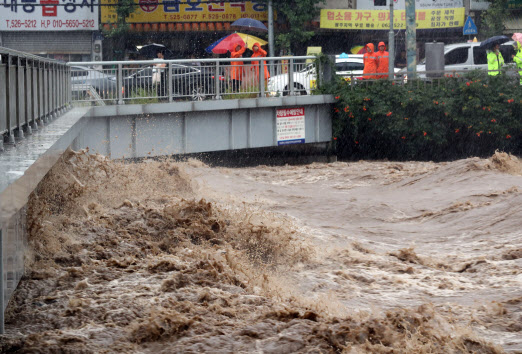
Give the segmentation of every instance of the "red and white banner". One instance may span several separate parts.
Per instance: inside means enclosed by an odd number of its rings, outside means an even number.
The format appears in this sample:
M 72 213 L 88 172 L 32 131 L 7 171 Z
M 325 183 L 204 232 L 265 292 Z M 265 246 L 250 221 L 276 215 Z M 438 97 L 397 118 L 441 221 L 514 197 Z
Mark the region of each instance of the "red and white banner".
M 94 31 L 99 30 L 99 0 L 0 0 L 0 31 Z
M 277 135 L 277 139 L 278 145 L 284 145 L 305 143 L 305 113 L 304 108 L 291 108 L 287 109 L 277 109 L 276 113 Z

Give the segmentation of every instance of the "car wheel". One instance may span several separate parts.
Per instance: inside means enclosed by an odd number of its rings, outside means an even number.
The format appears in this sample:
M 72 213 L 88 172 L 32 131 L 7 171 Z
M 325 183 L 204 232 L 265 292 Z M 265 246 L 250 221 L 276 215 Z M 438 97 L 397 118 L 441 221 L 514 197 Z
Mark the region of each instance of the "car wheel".
M 303 86 L 302 85 L 298 83 L 294 83 L 294 95 L 299 96 L 303 95 L 307 95 L 307 93 Z M 287 96 L 290 94 L 288 86 L 285 86 L 283 94 L 283 96 Z
M 201 101 L 205 100 L 206 96 L 204 92 L 204 91 L 203 87 L 199 86 L 195 87 L 193 87 L 190 92 L 190 97 L 192 101 Z

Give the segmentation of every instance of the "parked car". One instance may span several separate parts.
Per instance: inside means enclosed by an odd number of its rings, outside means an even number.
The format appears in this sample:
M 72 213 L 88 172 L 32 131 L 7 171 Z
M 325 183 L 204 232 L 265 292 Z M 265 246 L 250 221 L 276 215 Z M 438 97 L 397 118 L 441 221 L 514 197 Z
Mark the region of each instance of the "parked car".
M 485 49 L 480 47 L 480 42 L 472 42 L 468 43 L 460 43 L 445 45 L 444 50 L 445 71 L 464 72 L 477 69 L 484 70 L 488 70 L 487 59 L 487 54 Z M 515 52 L 512 41 L 504 43 L 500 47 L 500 51 L 504 59 L 505 63 L 508 67 L 514 67 L 512 56 Z M 426 59 L 422 59 L 416 68 L 419 73 L 418 78 L 426 78 Z M 401 74 L 407 72 L 406 68 L 400 71 Z
M 174 97 L 187 97 L 193 100 L 204 100 L 207 96 L 215 94 L 215 87 L 216 87 L 214 71 L 208 68 L 197 66 L 192 66 L 172 64 L 172 91 Z M 167 81 L 168 72 L 168 68 L 158 68 L 151 66 L 146 66 L 132 71 L 127 69 L 131 74 L 123 78 L 123 87 L 124 97 L 132 97 L 133 94 L 137 94 L 140 89 L 148 90 L 152 90 L 160 93 L 160 96 L 166 96 L 168 91 Z M 226 89 L 226 82 L 224 76 L 218 75 L 221 85 L 221 93 Z
M 83 66 L 71 66 L 71 80 L 73 93 L 80 95 L 91 95 L 95 94 L 99 95 L 101 99 L 113 98 L 117 96 L 117 87 L 114 75 L 109 75 L 95 69 Z
M 337 55 L 335 59 L 335 67 L 336 75 L 340 76 L 348 80 L 358 80 L 362 79 L 364 66 L 362 54 L 350 54 L 342 53 L 341 55 Z M 316 80 L 315 64 L 311 64 L 300 71 L 294 73 L 294 92 L 298 95 L 303 95 L 310 94 L 313 87 L 314 87 Z M 288 74 L 281 74 L 270 78 L 268 81 L 268 91 L 271 96 L 284 95 L 289 95 L 289 88 L 288 83 L 289 81 Z M 396 73 L 400 71 L 399 67 L 394 69 Z

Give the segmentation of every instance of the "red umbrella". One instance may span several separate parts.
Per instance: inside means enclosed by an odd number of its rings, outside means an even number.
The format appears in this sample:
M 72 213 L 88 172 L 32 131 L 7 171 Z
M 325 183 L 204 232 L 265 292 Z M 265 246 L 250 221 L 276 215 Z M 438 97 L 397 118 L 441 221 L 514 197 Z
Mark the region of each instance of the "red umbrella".
M 234 33 L 215 42 L 205 49 L 209 53 L 224 54 L 233 49 L 233 46 L 239 43 L 248 48 L 251 49 L 256 42 L 264 46 L 267 42 L 259 38 L 254 36 L 241 33 Z

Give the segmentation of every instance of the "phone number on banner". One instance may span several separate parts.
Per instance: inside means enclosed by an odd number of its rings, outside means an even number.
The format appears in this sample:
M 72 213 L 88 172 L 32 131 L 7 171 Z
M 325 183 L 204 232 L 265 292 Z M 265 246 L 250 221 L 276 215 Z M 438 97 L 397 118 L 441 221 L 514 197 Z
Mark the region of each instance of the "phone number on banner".
M 25 19 L 27 20 L 6 20 L 6 29 L 17 28 L 81 28 L 90 29 L 95 28 L 95 20 L 33 20 Z

